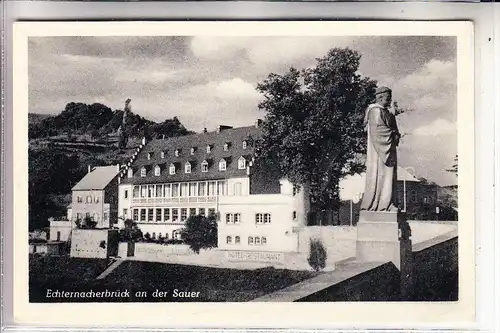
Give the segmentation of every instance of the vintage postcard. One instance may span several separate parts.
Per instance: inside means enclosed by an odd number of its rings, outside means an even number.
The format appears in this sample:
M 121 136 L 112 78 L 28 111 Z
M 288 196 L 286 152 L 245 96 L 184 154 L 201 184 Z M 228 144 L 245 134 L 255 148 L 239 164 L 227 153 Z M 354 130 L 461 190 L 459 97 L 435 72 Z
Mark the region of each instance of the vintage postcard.
M 15 318 L 23 323 L 57 325 L 118 325 L 172 327 L 216 326 L 235 327 L 325 327 L 329 325 L 456 323 L 475 320 L 474 226 L 474 175 L 473 24 L 466 22 L 123 22 L 119 23 L 19 23 L 15 24 L 14 67 L 15 189 Z

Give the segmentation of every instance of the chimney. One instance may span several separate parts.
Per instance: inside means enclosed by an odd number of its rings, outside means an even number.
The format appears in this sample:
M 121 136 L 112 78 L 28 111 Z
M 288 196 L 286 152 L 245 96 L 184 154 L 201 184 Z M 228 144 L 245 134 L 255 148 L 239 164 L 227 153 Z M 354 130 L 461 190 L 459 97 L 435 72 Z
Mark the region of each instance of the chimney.
M 262 119 L 257 119 L 255 123 L 255 127 L 258 128 L 262 125 Z
M 88 172 L 89 174 L 92 170 L 92 169 L 91 165 L 88 165 Z
M 219 125 L 217 131 L 219 133 L 223 131 L 224 130 L 231 129 L 234 127 L 230 126 L 224 125 Z

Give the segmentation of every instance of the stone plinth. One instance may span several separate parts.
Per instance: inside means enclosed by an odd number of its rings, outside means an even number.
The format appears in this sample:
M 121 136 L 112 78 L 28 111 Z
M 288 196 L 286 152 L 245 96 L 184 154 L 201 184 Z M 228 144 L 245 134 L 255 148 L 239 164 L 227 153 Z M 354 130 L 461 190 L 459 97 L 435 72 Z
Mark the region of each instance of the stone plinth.
M 402 261 L 406 257 L 406 253 L 409 248 L 411 252 L 410 228 L 405 215 L 399 212 L 383 212 L 361 211 L 359 221 L 357 225 L 356 259 L 363 262 L 379 262 L 392 261 L 398 269 L 402 269 Z

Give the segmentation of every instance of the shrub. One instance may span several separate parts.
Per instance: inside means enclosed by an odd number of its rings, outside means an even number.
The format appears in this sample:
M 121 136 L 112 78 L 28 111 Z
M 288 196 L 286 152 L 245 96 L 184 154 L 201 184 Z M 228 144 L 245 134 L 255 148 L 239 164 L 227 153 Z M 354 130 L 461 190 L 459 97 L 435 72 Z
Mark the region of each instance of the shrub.
M 317 239 L 311 239 L 310 244 L 310 253 L 308 258 L 308 262 L 311 267 L 316 271 L 319 271 L 325 268 L 326 264 L 327 254 L 326 250 L 321 241 Z
M 207 217 L 199 215 L 191 216 L 187 219 L 185 228 L 181 232 L 181 237 L 184 242 L 189 245 L 192 251 L 198 254 L 201 249 L 207 249 L 217 247 L 217 218 L 215 214 Z

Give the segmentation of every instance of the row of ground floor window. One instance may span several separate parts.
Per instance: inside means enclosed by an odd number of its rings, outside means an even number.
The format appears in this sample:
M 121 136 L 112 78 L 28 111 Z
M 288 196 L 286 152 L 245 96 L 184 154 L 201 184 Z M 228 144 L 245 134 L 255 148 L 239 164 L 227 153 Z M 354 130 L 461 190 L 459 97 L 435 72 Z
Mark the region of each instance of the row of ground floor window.
M 134 208 L 132 211 L 132 217 L 134 221 L 141 222 L 148 222 L 152 223 L 155 222 L 159 223 L 164 222 L 177 222 L 179 221 L 184 222 L 188 217 L 197 215 L 206 216 L 214 215 L 216 212 L 215 208 L 191 208 Z M 254 219 L 256 224 L 270 224 L 272 220 L 271 213 L 254 213 Z M 238 224 L 242 222 L 241 213 L 226 213 L 223 220 L 228 224 Z M 124 208 L 123 213 L 124 216 L 128 216 L 128 210 Z
M 247 244 L 250 245 L 266 245 L 267 243 L 267 238 L 265 237 L 253 236 L 249 236 L 247 239 Z M 241 240 L 240 236 L 226 236 L 226 244 L 241 244 Z

